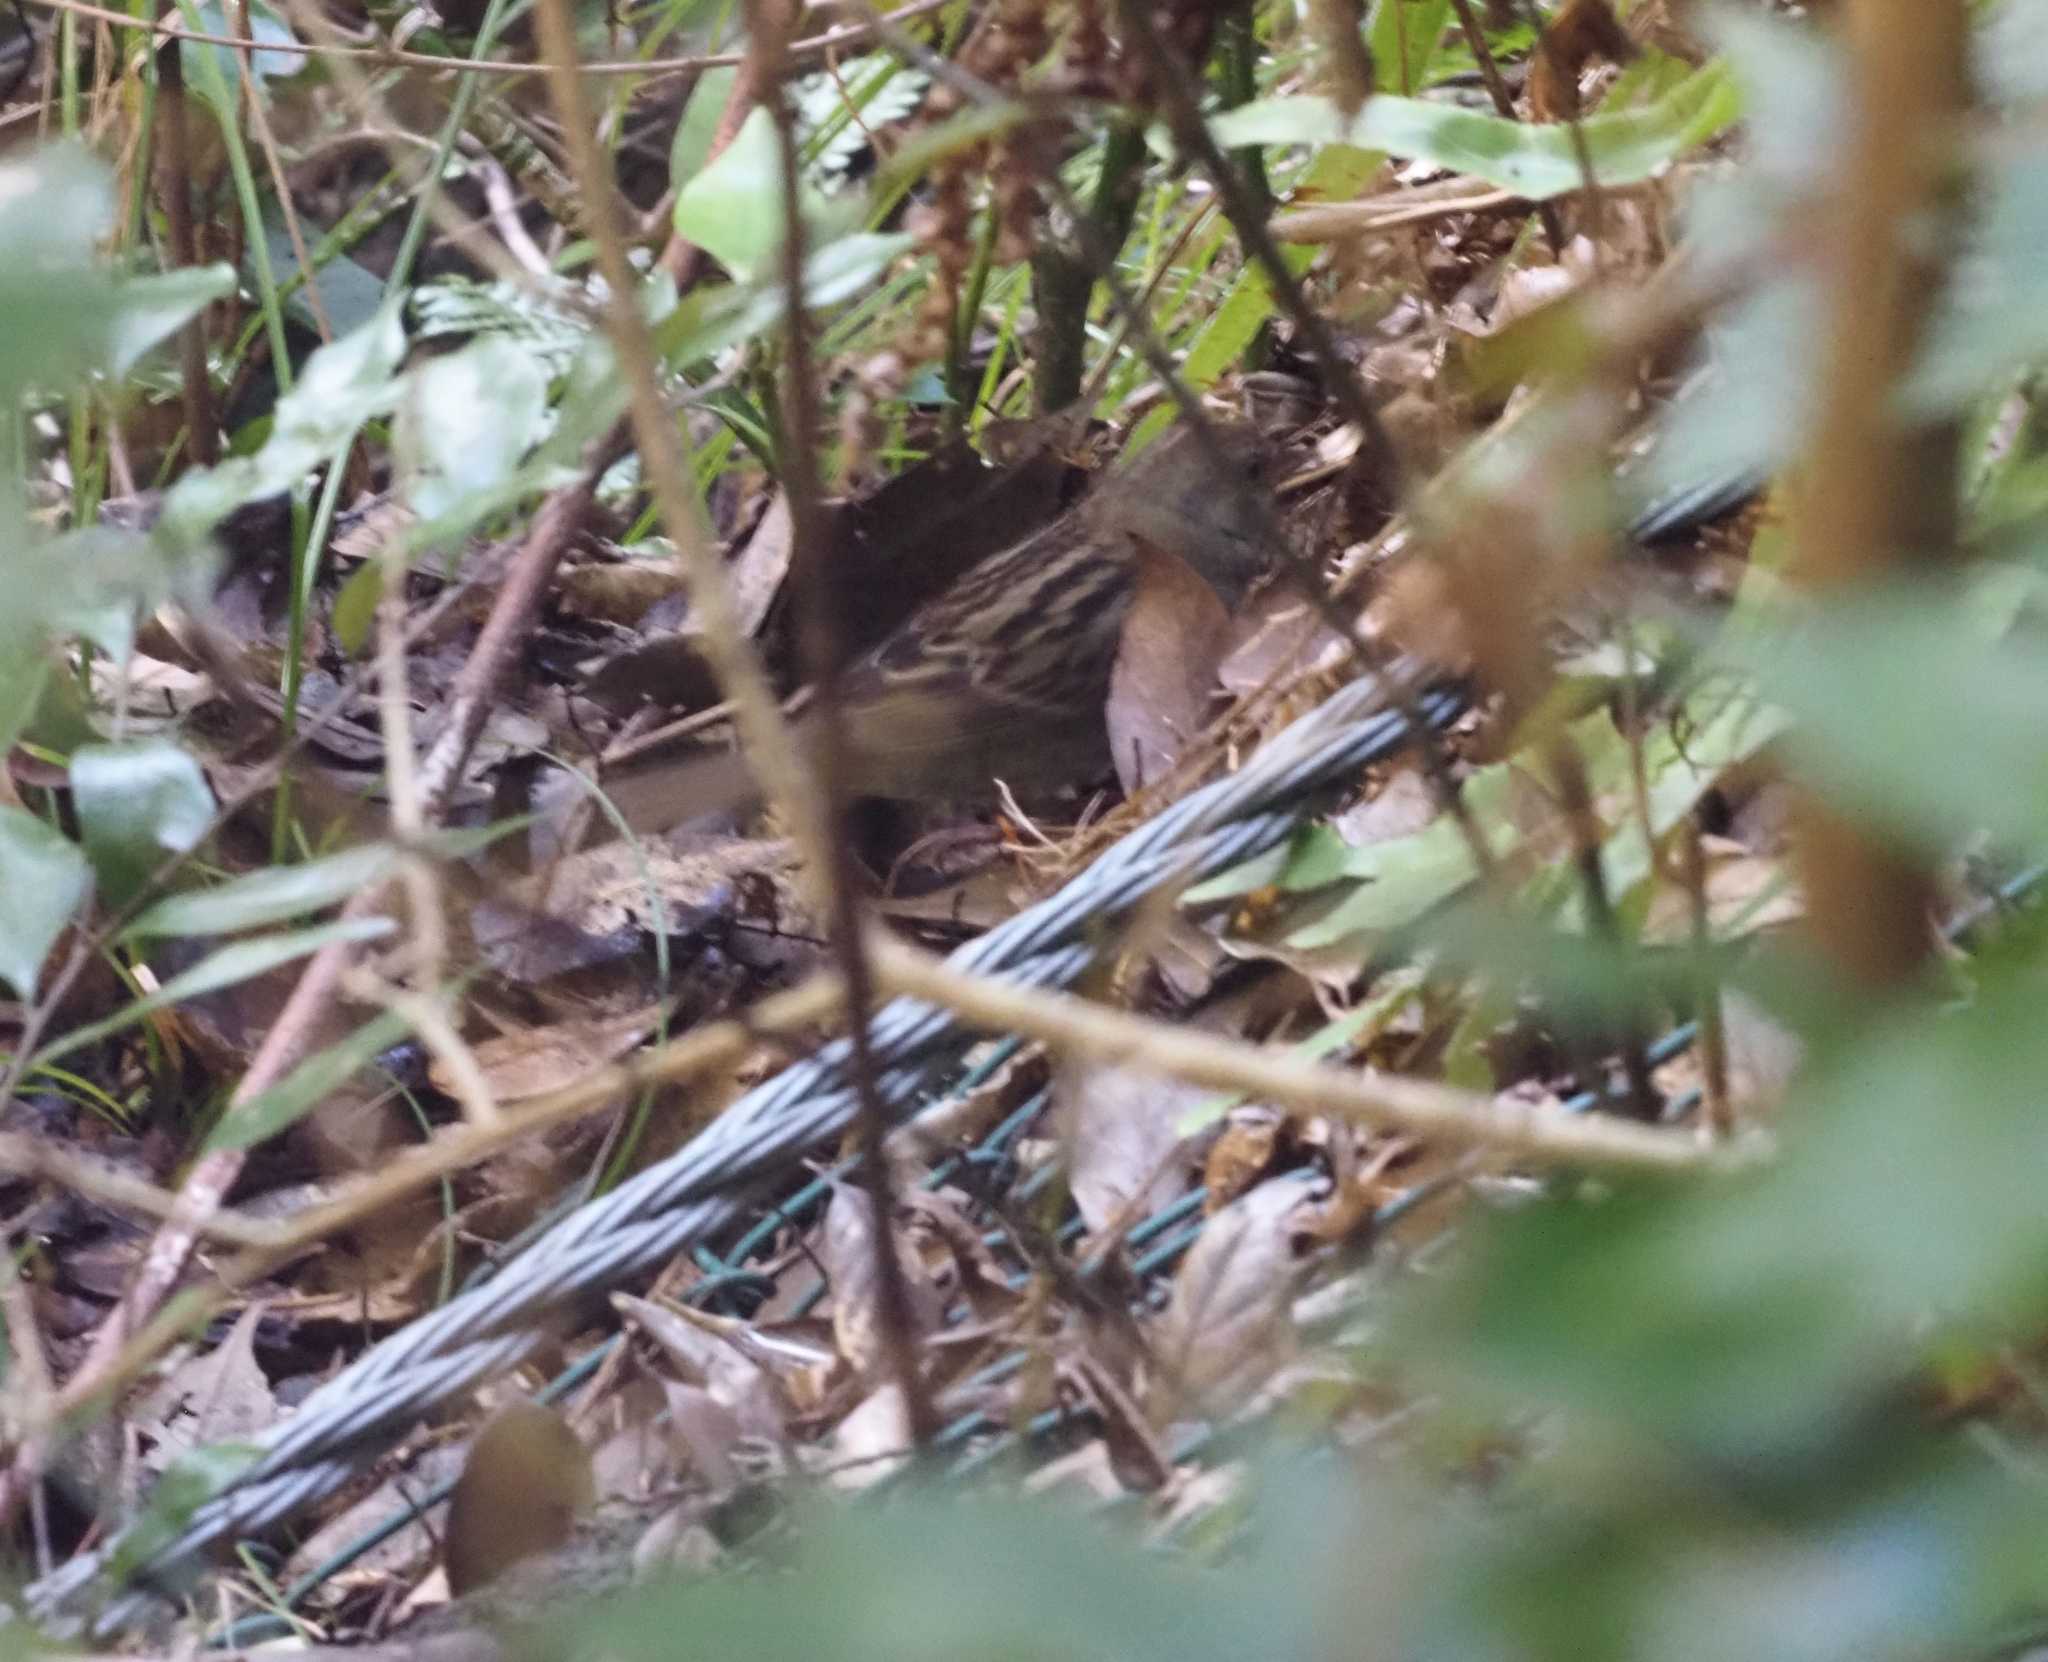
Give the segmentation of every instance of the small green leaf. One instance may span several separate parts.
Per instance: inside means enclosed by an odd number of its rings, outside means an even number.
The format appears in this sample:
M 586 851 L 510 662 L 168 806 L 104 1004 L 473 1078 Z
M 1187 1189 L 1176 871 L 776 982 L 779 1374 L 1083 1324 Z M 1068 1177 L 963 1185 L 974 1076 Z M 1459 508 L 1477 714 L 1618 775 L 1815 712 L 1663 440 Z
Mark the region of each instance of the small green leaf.
M 672 185 L 679 190 L 705 167 L 738 70 L 737 66 L 723 65 L 707 69 L 693 87 L 672 139 L 670 159 Z
M 218 1443 L 188 1450 L 177 1457 L 150 1488 L 148 1497 L 135 1521 L 122 1532 L 106 1573 L 123 1579 L 157 1552 L 173 1543 L 199 1507 L 219 1493 L 260 1457 L 262 1451 L 252 1444 Z
M 81 851 L 47 823 L 19 808 L 0 805 L 0 974 L 23 1000 L 32 999 L 42 963 L 60 933 L 83 906 L 93 886 L 91 867 Z
M 294 866 L 272 866 L 253 871 L 214 887 L 170 896 L 152 906 L 124 930 L 123 939 L 222 934 L 283 922 L 351 898 L 387 880 L 396 872 L 404 852 L 394 844 L 376 842 Z M 519 828 L 523 820 L 440 832 L 424 838 L 421 851 L 435 858 L 461 859 Z
M 127 743 L 83 746 L 72 755 L 69 773 L 85 844 L 106 894 L 117 903 L 132 895 L 170 854 L 190 852 L 211 825 L 215 804 L 201 768 L 189 754 L 164 738 Z
M 1562 124 L 1526 124 L 1458 106 L 1382 93 L 1372 97 L 1348 124 L 1331 99 L 1318 95 L 1289 95 L 1258 100 L 1216 117 L 1211 124 L 1217 142 L 1228 149 L 1252 145 L 1350 145 L 1415 159 L 1474 176 L 1538 202 L 1581 189 L 1585 180 L 1572 129 Z M 1612 114 L 1597 114 L 1578 124 L 1598 183 L 1612 188 L 1652 178 L 1679 156 L 1728 128 L 1740 114 L 1740 100 L 1726 67 L 1717 61 L 1700 68 L 1654 102 Z
M 381 561 L 373 559 L 364 562 L 342 585 L 331 608 L 330 621 L 337 643 L 352 656 L 360 656 L 367 650 L 379 600 L 382 596 L 384 574 Z
M 2037 847 L 2048 824 L 2048 755 L 2038 738 L 2048 727 L 2048 665 L 2029 633 L 1998 640 L 1984 606 L 1949 588 L 1930 584 L 1832 601 L 1825 611 L 1725 639 L 1716 646 L 1719 657 L 1755 679 L 1797 722 L 1783 743 L 1792 768 L 1876 826 L 1929 847 L 1943 847 L 1983 827 L 2017 847 Z
M 379 1054 L 405 1039 L 412 1029 L 404 1017 L 386 1010 L 332 1045 L 305 1059 L 281 1080 L 253 1098 L 228 1110 L 206 1141 L 207 1151 L 249 1148 L 287 1128 L 322 1103 Z
M 1451 0 L 1376 0 L 1367 27 L 1379 89 L 1384 93 L 1413 96 L 1430 85 L 1432 67 L 1441 50 L 1451 11 Z
M 147 909 L 124 933 L 124 938 L 135 938 L 221 934 L 278 923 L 337 903 L 386 880 L 397 868 L 401 852 L 389 843 L 373 843 L 300 865 L 266 867 L 212 888 L 170 896 Z
M 772 280 L 756 285 L 716 285 L 691 291 L 656 327 L 656 338 L 666 363 L 685 365 L 711 357 L 733 345 L 774 328 L 784 314 L 785 298 L 781 284 Z M 862 293 L 889 264 L 913 247 L 912 237 L 893 233 L 860 233 L 839 238 L 812 253 L 806 264 L 805 299 L 814 308 L 837 304 Z
M 394 921 L 383 916 L 339 920 L 291 932 L 231 943 L 113 1015 L 73 1030 L 35 1056 L 36 1064 L 43 1065 L 134 1025 L 159 1009 L 254 978 L 332 944 L 360 942 L 386 937 L 396 929 Z
M 39 151 L 24 151 L 0 164 L 0 318 L 0 407 L 12 409 L 19 392 L 32 383 L 58 384 L 92 367 L 103 341 L 112 307 L 113 283 L 94 250 L 112 222 L 112 178 L 105 167 L 81 148 L 61 144 Z
M 395 310 L 385 310 L 361 329 L 318 350 L 308 359 L 293 390 L 278 402 L 269 436 L 254 456 L 232 458 L 214 467 L 187 473 L 169 493 L 155 534 L 169 549 L 180 550 L 199 546 L 219 522 L 238 507 L 297 487 L 308 473 L 338 453 L 363 422 L 389 411 L 397 402 L 402 385 L 396 373 L 405 349 L 404 329 Z
M 258 0 L 253 4 L 236 6 L 235 25 L 246 19 L 246 35 L 258 49 L 244 54 L 232 48 L 187 40 L 182 43 L 181 54 L 185 61 L 187 85 L 202 92 L 215 83 L 213 75 L 204 72 L 203 55 L 209 55 L 219 73 L 219 84 L 232 89 L 239 84 L 239 65 L 245 58 L 259 88 L 270 79 L 294 77 L 305 68 L 306 56 L 297 52 L 262 50 L 265 45 L 297 43 L 293 31 Z M 245 32 L 233 25 L 224 7 L 214 0 L 190 9 L 198 24 L 198 32 L 232 38 Z
M 145 354 L 172 335 L 207 305 L 236 291 L 236 270 L 224 262 L 126 279 L 115 285 L 106 368 L 112 376 L 124 376 Z

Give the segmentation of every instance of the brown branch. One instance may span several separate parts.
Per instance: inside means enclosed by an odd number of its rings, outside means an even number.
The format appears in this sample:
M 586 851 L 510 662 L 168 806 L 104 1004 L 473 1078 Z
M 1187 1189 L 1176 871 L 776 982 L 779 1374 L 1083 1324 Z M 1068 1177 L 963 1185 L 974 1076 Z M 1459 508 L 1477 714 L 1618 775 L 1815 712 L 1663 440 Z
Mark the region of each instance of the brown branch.
M 169 38 L 157 48 L 156 149 L 155 170 L 166 219 L 171 266 L 188 270 L 199 264 L 191 204 L 192 152 L 188 98 L 184 80 L 180 42 Z M 202 308 L 179 332 L 181 391 L 186 418 L 189 456 L 201 466 L 213 464 L 219 455 L 217 420 L 213 405 Z M 174 14 L 178 0 L 163 0 L 162 16 Z
M 471 61 L 467 59 L 378 46 L 358 47 L 321 43 L 264 41 L 263 52 L 360 60 L 376 67 L 413 67 L 440 72 L 471 72 L 518 78 L 547 72 L 545 62 Z M 247 45 L 236 37 L 180 29 L 79 0 L 27 0 L 48 10 L 68 12 L 119 28 L 147 31 L 155 38 L 230 47 Z M 744 64 L 746 52 L 691 55 L 657 59 L 589 62 L 580 67 L 584 75 L 671 77 Z M 864 43 L 878 32 L 873 22 L 861 22 L 790 42 L 785 57 L 790 61 L 822 59 L 842 49 Z M 939 11 L 954 0 L 913 0 L 887 14 L 890 23 L 902 23 Z
M 1833 308 L 1824 354 L 1822 391 L 1800 499 L 1795 505 L 1793 575 L 1813 590 L 1847 589 L 1939 564 L 1955 547 L 1956 426 L 1950 421 L 1909 427 L 1896 412 L 1894 391 L 1926 337 L 1959 236 L 1950 175 L 1967 105 L 1967 9 L 1962 0 L 1848 0 L 1843 35 L 1852 61 L 1848 144 L 1823 250 Z M 1795 825 L 1811 929 L 1844 974 L 1869 987 L 1896 985 L 1917 975 L 1932 949 L 1933 875 L 1923 863 L 1807 797 Z
M 783 202 L 782 277 L 787 308 L 780 450 L 782 486 L 791 512 L 792 568 L 803 659 L 815 693 L 819 767 L 831 867 L 824 875 L 832 949 L 845 985 L 852 1075 L 857 1101 L 858 1178 L 873 1211 L 876 1311 L 880 1342 L 904 1402 L 911 1441 L 921 1447 L 938 1431 L 940 1419 L 921 1378 L 912 1302 L 895 1235 L 896 1202 L 884 1144 L 889 1128 L 867 1022 L 875 1002 L 873 975 L 864 946 L 858 871 L 846 815 L 854 784 L 838 682 L 845 662 L 834 595 L 839 575 L 826 567 L 827 529 L 824 523 L 816 448 L 822 417 L 803 284 L 807 238 L 802 216 L 802 181 L 795 119 L 781 84 L 787 71 L 783 43 L 793 19 L 789 0 L 750 0 L 751 38 L 759 50 L 759 96 L 772 118 L 777 138 Z
M 1553 1163 L 1669 1170 L 1727 1169 L 1749 1163 L 1761 1145 L 1738 1152 L 1704 1150 L 1692 1136 L 1607 1116 L 1566 1114 L 1554 1106 L 1496 1099 L 1425 1080 L 1337 1068 L 1322 1061 L 1124 1013 L 1069 995 L 968 976 L 921 951 L 876 932 L 869 943 L 879 979 L 888 990 L 942 1005 L 988 1031 L 1021 1033 L 1092 1061 L 1131 1067 L 1297 1109 Z

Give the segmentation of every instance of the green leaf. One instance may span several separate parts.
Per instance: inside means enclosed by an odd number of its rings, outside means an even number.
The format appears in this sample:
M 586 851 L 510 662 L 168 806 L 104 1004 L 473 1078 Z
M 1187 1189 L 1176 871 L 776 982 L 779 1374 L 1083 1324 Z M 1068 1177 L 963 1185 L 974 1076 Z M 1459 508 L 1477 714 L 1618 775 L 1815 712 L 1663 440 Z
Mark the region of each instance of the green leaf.
M 99 354 L 113 308 L 113 282 L 96 254 L 96 245 L 112 224 L 112 181 L 106 168 L 81 148 L 61 144 L 39 151 L 22 151 L 0 164 L 0 318 L 0 407 L 12 408 L 20 391 L 32 384 L 60 385 L 91 367 Z
M 1367 27 L 1379 90 L 1389 94 L 1411 96 L 1424 90 L 1431 82 L 1431 69 L 1439 53 L 1451 16 L 1451 0 L 1376 0 Z
M 230 933 L 280 922 L 338 903 L 391 877 L 402 858 L 400 850 L 389 843 L 374 843 L 295 866 L 273 866 L 254 871 L 213 888 L 170 896 L 152 905 L 123 932 L 126 939 Z
M 187 40 L 180 45 L 188 86 L 206 96 L 216 79 L 205 71 L 204 58 L 210 56 L 219 73 L 218 84 L 231 89 L 239 87 L 239 67 L 245 56 L 259 90 L 269 79 L 290 78 L 302 72 L 306 63 L 305 54 L 261 49 L 267 44 L 296 44 L 296 37 L 288 26 L 258 0 L 244 7 L 238 4 L 233 22 L 218 0 L 208 0 L 192 9 L 201 33 L 232 38 L 245 32 L 236 25 L 246 18 L 246 35 L 258 49 L 244 54 L 232 48 Z
M 24 1001 L 33 998 L 41 965 L 60 933 L 84 905 L 92 887 L 92 868 L 81 851 L 47 823 L 21 809 L 0 804 L 0 975 Z
M 691 291 L 656 327 L 656 337 L 665 362 L 680 366 L 700 361 L 776 326 L 783 316 L 785 295 L 779 282 L 770 281 L 757 285 L 715 285 Z M 888 265 L 914 246 L 910 236 L 891 233 L 860 233 L 839 238 L 817 249 L 806 262 L 805 297 L 810 308 L 835 305 L 863 292 Z
M 361 656 L 368 646 L 378 604 L 383 592 L 384 572 L 381 560 L 371 559 L 366 561 L 341 585 L 329 614 L 337 643 L 352 656 Z
M 1831 600 L 1825 610 L 1718 642 L 1717 657 L 1748 675 L 1796 720 L 1784 743 L 1789 768 L 1872 825 L 1936 849 L 1983 828 L 2019 847 L 2037 847 L 2048 829 L 2048 751 L 2038 741 L 2048 726 L 2048 655 L 2026 632 L 2001 641 L 1987 625 L 1985 609 L 1957 591 L 1930 584 Z
M 94 157 L 68 145 L 58 145 L 0 164 L 0 312 L 8 321 L 0 333 L 0 391 L 35 384 L 59 386 L 92 370 L 124 375 L 144 353 L 192 317 L 202 306 L 234 290 L 234 272 L 223 265 L 116 279 L 98 250 L 111 221 L 113 200 L 107 171 Z
M 1753 1472 L 1794 1457 L 1899 1393 L 1930 1321 L 2027 1327 L 2048 1297 L 2048 1228 L 2034 1179 L 2048 1159 L 2048 1116 L 2041 1113 L 2039 1081 L 2048 1065 L 2048 1026 L 2038 1018 L 2048 979 L 2038 963 L 1995 979 L 1966 1010 L 1891 1005 L 1865 1041 L 1825 1062 L 1781 1118 L 1787 1145 L 1769 1169 L 1715 1182 L 1641 1183 L 1544 1207 L 1494 1226 L 1447 1302 L 1417 1312 L 1407 1338 L 1454 1353 L 1527 1403 L 1539 1397 Z
M 337 1042 L 307 1058 L 282 1079 L 253 1098 L 228 1110 L 205 1143 L 208 1152 L 251 1147 L 289 1127 L 328 1099 L 379 1054 L 404 1040 L 411 1032 L 410 1024 L 398 1013 L 386 1010 Z
M 142 357 L 182 327 L 204 307 L 234 292 L 238 281 L 234 268 L 222 262 L 123 280 L 114 286 L 105 369 L 114 376 L 124 376 Z
M 726 150 L 679 188 L 672 215 L 677 233 L 709 252 L 743 284 L 773 274 L 783 241 L 783 180 L 773 119 L 764 108 L 753 109 Z M 821 225 L 829 210 L 828 200 L 820 193 L 805 186 L 801 210 L 807 225 Z
M 41 1066 L 138 1023 L 157 1010 L 249 980 L 333 944 L 369 941 L 387 936 L 397 928 L 394 921 L 382 916 L 338 920 L 301 930 L 231 943 L 111 1016 L 75 1029 L 35 1056 Z
M 119 744 L 90 745 L 79 748 L 71 758 L 69 776 L 86 847 L 107 897 L 117 904 L 132 895 L 171 854 L 190 852 L 211 826 L 215 805 L 201 768 L 189 754 L 166 739 L 152 739 Z
M 401 499 L 422 519 L 437 519 L 495 490 L 514 475 L 522 458 L 544 435 L 547 419 L 547 375 L 533 355 L 507 336 L 485 334 L 456 352 L 428 358 L 408 375 L 392 433 Z
M 232 458 L 212 468 L 187 473 L 168 494 L 155 534 L 169 549 L 182 550 L 199 546 L 221 520 L 239 506 L 298 487 L 308 473 L 337 454 L 363 422 L 393 409 L 403 387 L 396 373 L 406 348 L 403 327 L 395 310 L 384 310 L 362 328 L 316 351 L 306 362 L 292 391 L 279 400 L 269 436 L 254 456 Z
M 901 1496 L 890 1505 L 825 1515 L 799 1534 L 788 1565 L 802 1598 L 761 1577 L 718 1577 L 637 1587 L 552 1619 L 542 1642 L 547 1655 L 600 1652 L 621 1662 L 654 1662 L 674 1656 L 675 1635 L 688 1632 L 693 1650 L 707 1656 L 829 1657 L 842 1662 L 954 1662 L 962 1658 L 1044 1659 L 1173 1657 L 1178 1662 L 1241 1662 L 1244 1657 L 1308 1655 L 1313 1600 L 1251 1597 L 1233 1579 L 1146 1549 L 1091 1520 L 1040 1502 Z
M 178 1455 L 155 1482 L 134 1522 L 121 1532 L 106 1573 L 121 1580 L 180 1535 L 196 1510 L 223 1490 L 261 1457 L 262 1450 L 251 1443 L 217 1443 L 190 1449 Z
M 219 934 L 274 924 L 339 903 L 388 880 L 398 869 L 404 851 L 392 843 L 376 842 L 298 865 L 264 867 L 208 889 L 169 896 L 150 907 L 125 930 L 122 939 Z M 515 829 L 511 823 L 436 833 L 424 841 L 423 853 L 449 859 L 463 858 Z
M 16 552 L 9 568 L 10 579 L 20 586 L 10 623 L 32 627 L 48 638 L 83 637 L 114 663 L 125 663 L 132 650 L 136 617 L 172 596 L 183 574 L 162 546 L 146 535 L 106 526 L 85 526 Z M 0 640 L 13 632 L 7 625 L 0 625 Z
M 1581 189 L 1585 180 L 1570 128 L 1562 124 L 1530 125 L 1449 104 L 1383 94 L 1372 97 L 1349 124 L 1328 97 L 1302 94 L 1262 99 L 1217 116 L 1210 125 L 1218 143 L 1228 149 L 1251 145 L 1350 145 L 1414 159 L 1475 176 L 1536 202 Z M 1694 72 L 1658 100 L 1622 112 L 1594 115 L 1579 124 L 1598 183 L 1617 188 L 1650 179 L 1680 156 L 1728 128 L 1740 114 L 1740 100 L 1726 67 L 1717 61 Z
M 679 189 L 695 177 L 707 162 L 715 136 L 738 71 L 737 66 L 723 65 L 706 69 L 693 87 L 672 139 L 670 157 L 671 185 Z

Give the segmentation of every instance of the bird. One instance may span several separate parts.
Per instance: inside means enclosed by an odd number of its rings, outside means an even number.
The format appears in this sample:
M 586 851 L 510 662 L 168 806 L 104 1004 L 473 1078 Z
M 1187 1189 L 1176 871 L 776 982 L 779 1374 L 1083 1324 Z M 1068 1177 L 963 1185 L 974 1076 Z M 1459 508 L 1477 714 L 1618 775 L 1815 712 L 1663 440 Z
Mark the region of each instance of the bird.
M 1140 547 L 1182 560 L 1233 610 L 1274 557 L 1260 478 L 1268 447 L 1247 424 L 1212 424 L 1209 445 L 1189 425 L 1175 428 L 1042 529 L 972 567 L 841 672 L 834 686 L 850 781 L 860 796 L 913 801 L 954 800 L 988 794 L 998 778 L 1019 794 L 1043 793 L 1098 777 L 1110 759 L 1104 714 L 1123 626 L 1137 592 Z M 659 832 L 759 794 L 737 751 L 631 763 L 604 776 L 604 790 L 626 825 L 636 832 Z M 817 713 L 809 710 L 795 723 L 801 743 L 817 743 Z

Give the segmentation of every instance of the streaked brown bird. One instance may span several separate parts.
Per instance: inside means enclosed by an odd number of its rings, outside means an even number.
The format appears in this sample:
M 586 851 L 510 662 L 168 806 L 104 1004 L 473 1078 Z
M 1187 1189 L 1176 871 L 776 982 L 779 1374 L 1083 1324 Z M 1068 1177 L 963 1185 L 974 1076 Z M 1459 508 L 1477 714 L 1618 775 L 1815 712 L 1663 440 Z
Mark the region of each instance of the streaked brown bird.
M 1232 609 L 1269 562 L 1270 548 L 1260 534 L 1261 444 L 1246 426 L 1213 428 L 1230 466 L 1220 474 L 1192 429 L 1177 429 L 1093 488 L 1080 503 L 1037 533 L 979 563 L 841 673 L 837 688 L 851 778 L 862 795 L 910 800 L 961 798 L 985 793 L 997 777 L 1027 795 L 1093 779 L 1110 761 L 1104 711 L 1123 628 L 1137 591 L 1139 545 L 1183 561 Z M 736 752 L 632 764 L 607 775 L 604 788 L 634 830 L 659 831 L 752 794 L 751 777 Z M 799 718 L 798 734 L 815 743 L 815 717 Z

